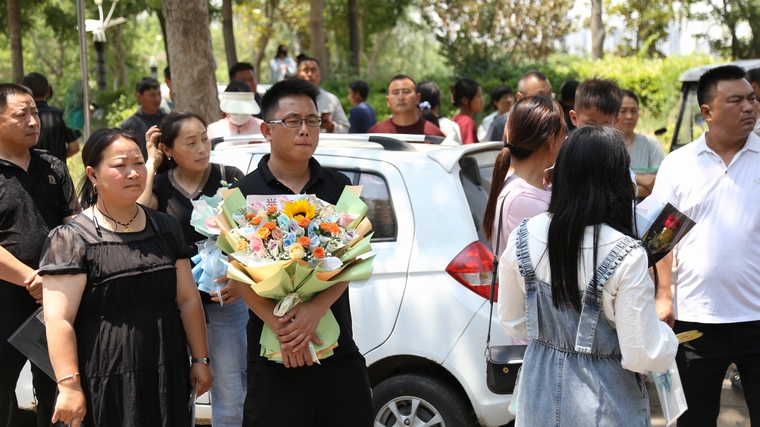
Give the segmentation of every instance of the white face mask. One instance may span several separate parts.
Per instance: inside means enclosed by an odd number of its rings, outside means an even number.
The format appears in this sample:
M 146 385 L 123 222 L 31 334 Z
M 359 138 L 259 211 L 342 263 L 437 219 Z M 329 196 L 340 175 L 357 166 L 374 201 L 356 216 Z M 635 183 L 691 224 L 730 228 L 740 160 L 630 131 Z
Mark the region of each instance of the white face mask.
M 246 124 L 251 118 L 251 114 L 228 114 L 228 117 L 227 115 L 229 121 L 237 126 L 242 126 Z

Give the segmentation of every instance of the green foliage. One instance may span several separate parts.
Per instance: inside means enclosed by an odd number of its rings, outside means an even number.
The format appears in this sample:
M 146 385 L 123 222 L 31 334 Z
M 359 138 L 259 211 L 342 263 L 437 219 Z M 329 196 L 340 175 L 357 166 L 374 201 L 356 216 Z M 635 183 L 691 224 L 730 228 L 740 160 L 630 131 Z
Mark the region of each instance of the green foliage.
M 664 56 L 658 49 L 658 42 L 666 40 L 668 36 L 668 26 L 675 16 L 675 12 L 672 3 L 659 0 L 626 0 L 614 3 L 610 0 L 606 0 L 607 13 L 611 16 L 617 16 L 623 22 L 628 34 L 623 36 L 622 42 L 617 48 L 618 53 L 623 56 L 663 57 Z
M 708 41 L 712 50 L 725 56 L 729 56 L 733 59 L 739 59 L 760 58 L 760 0 L 683 0 L 684 8 L 688 11 L 696 9 L 692 6 L 697 5 L 707 6 L 708 12 L 689 12 L 688 15 L 693 19 L 709 23 L 718 22 L 725 31 L 715 37 L 708 31 L 711 26 L 705 26 L 705 32 L 698 35 Z M 739 29 L 744 26 L 749 26 L 750 32 L 748 36 L 741 36 Z

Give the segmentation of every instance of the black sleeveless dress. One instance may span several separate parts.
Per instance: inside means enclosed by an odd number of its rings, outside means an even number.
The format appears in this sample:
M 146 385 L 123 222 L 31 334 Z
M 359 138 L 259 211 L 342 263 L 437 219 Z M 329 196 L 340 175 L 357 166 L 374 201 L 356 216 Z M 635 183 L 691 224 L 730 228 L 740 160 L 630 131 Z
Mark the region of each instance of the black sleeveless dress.
M 82 213 L 66 225 L 58 227 L 50 233 L 43 252 L 40 275 L 87 274 L 87 282 L 74 324 L 82 386 L 87 402 L 86 427 L 189 426 L 190 422 L 188 404 L 190 395 L 189 362 L 186 337 L 176 300 L 177 294 L 175 261 L 188 256 L 180 225 L 171 217 L 143 207 L 147 217 L 145 230 L 130 233 L 110 232 Z

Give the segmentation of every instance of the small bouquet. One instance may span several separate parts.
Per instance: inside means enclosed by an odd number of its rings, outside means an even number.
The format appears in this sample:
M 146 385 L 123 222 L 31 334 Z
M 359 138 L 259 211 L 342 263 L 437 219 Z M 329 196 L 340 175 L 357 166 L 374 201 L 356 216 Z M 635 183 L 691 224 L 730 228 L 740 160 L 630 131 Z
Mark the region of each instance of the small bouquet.
M 308 301 L 316 294 L 339 282 L 365 279 L 369 278 L 374 257 L 358 258 L 370 251 L 371 225 L 365 215 L 368 208 L 351 186 L 345 188 L 337 204 L 333 206 L 311 195 L 243 196 L 237 188 L 226 195 L 216 222 L 222 233 L 216 244 L 233 259 L 227 264 L 227 277 L 249 284 L 258 295 L 278 301 L 273 313 L 281 317 L 299 303 Z M 311 359 L 316 362 L 330 356 L 337 345 L 339 327 L 333 314 L 329 309 L 320 320 L 316 333 L 324 343 L 317 346 L 310 342 Z M 265 323 L 260 340 L 261 355 L 276 361 L 282 361 L 279 342 L 273 330 Z
M 230 191 L 226 187 L 226 183 L 222 182 L 222 186 L 212 198 L 204 195 L 199 199 L 192 201 L 193 209 L 190 224 L 201 234 L 205 235 L 209 239 L 197 242 L 198 252 L 191 260 L 194 265 L 192 272 L 199 289 L 204 292 L 209 293 L 215 292 L 221 289 L 222 285 L 213 281 L 217 278 L 227 274 L 227 267 L 222 261 L 225 257 L 220 249 L 216 247 L 216 242 L 221 231 L 216 224 L 219 206 L 223 200 L 222 193 Z M 219 298 L 220 305 L 224 304 L 223 300 Z
M 677 245 L 680 240 L 686 235 L 696 223 L 669 203 L 663 204 L 650 196 L 636 206 L 636 215 L 637 233 L 651 253 L 655 262 L 660 260 Z

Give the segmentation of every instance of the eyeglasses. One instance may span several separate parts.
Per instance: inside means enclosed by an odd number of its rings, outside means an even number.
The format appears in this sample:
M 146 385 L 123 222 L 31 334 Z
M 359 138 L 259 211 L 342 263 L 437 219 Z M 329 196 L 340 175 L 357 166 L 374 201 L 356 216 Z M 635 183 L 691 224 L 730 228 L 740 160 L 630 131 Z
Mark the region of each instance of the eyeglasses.
M 322 119 L 318 117 L 314 117 L 300 118 L 293 117 L 282 120 L 273 120 L 267 121 L 267 123 L 274 124 L 282 124 L 286 127 L 291 128 L 297 128 L 301 127 L 302 123 L 306 122 L 307 126 L 312 127 L 318 127 L 322 124 Z

